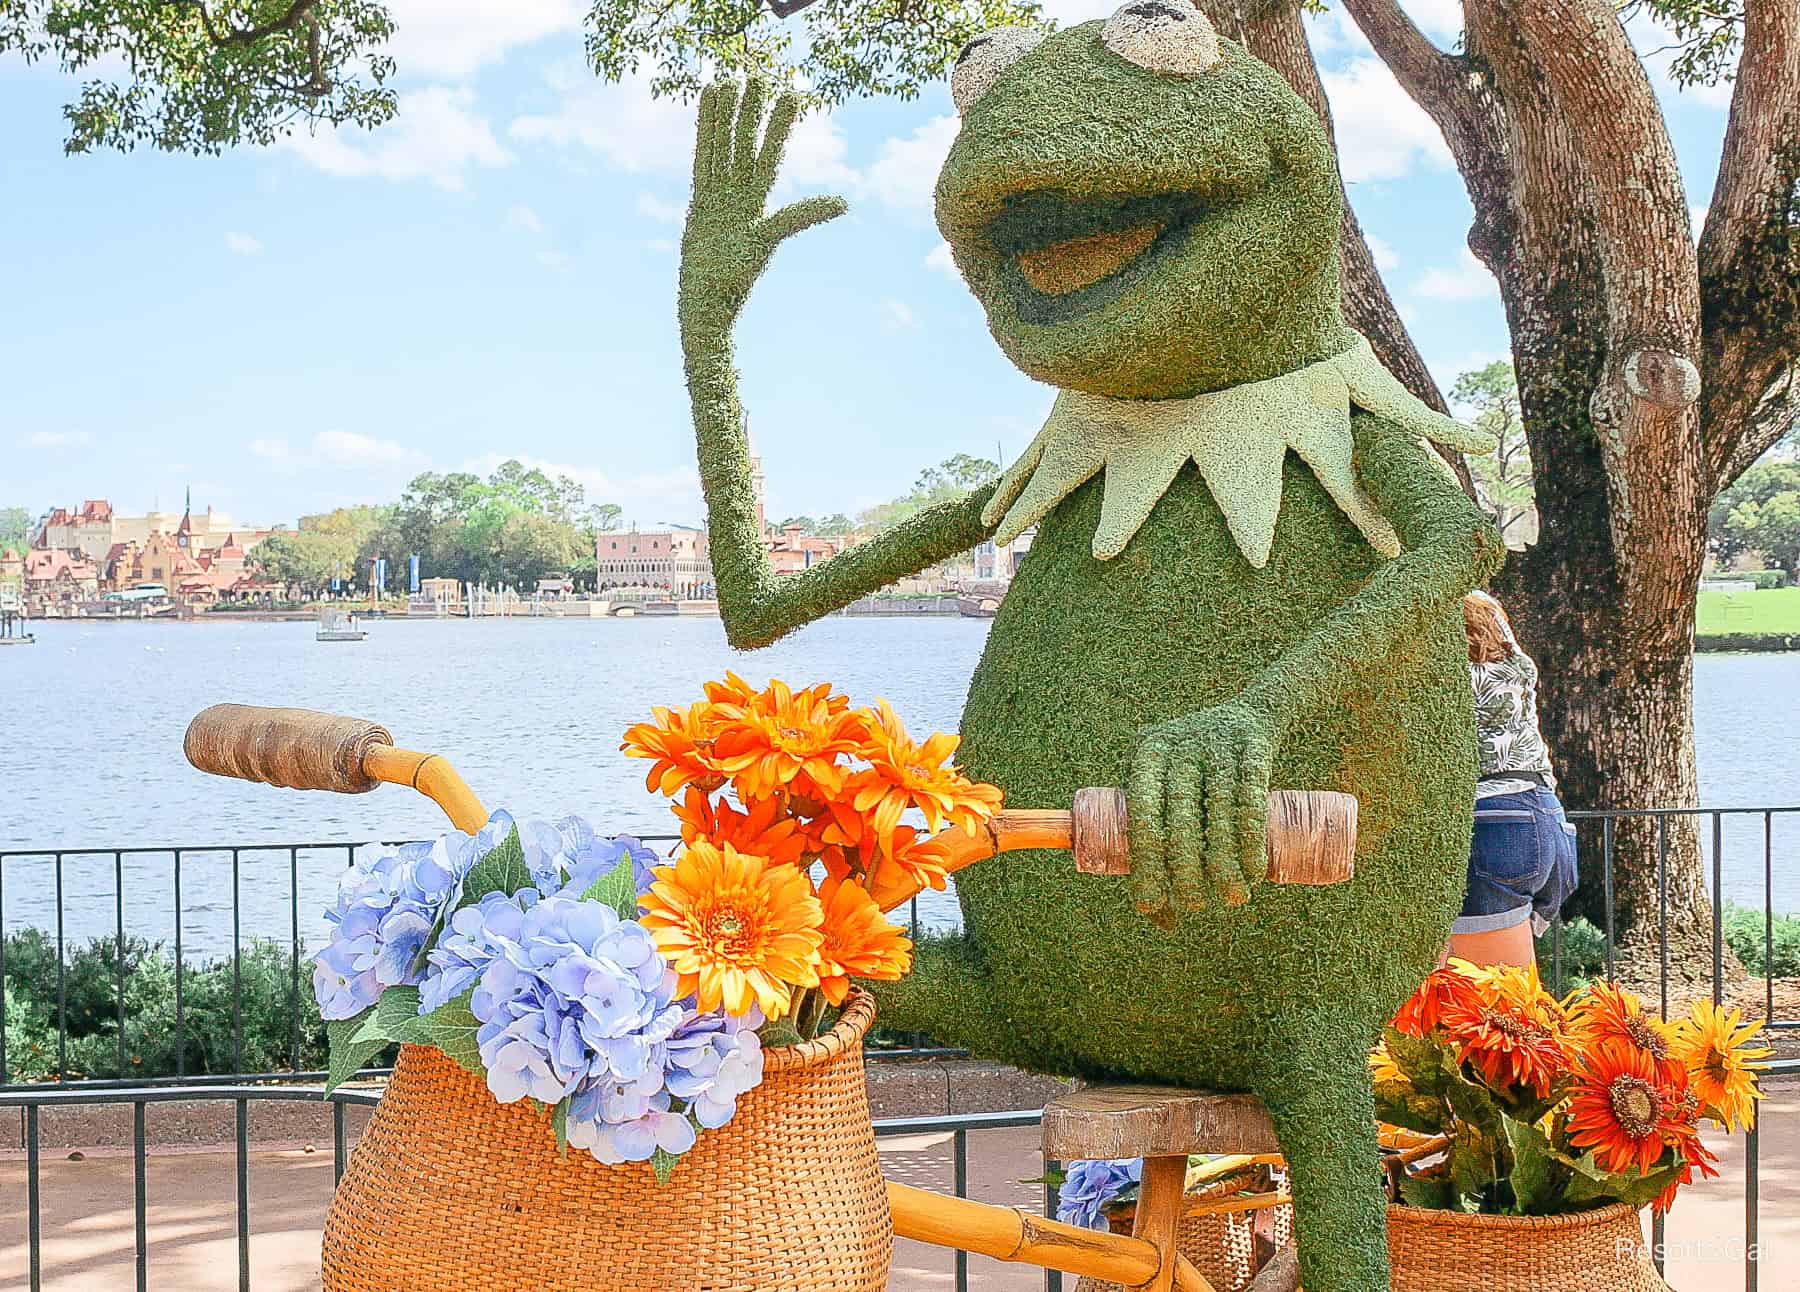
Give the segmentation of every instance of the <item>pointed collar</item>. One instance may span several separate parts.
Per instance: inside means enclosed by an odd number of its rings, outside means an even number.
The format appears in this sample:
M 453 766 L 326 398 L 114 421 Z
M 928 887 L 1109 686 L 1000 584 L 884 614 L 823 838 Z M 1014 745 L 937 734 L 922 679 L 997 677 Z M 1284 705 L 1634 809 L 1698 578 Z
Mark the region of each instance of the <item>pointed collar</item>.
M 1119 400 L 1070 390 L 1061 391 L 1041 432 L 1006 473 L 983 511 L 983 522 L 997 526 L 996 541 L 1008 543 L 1091 477 L 1104 470 L 1104 495 L 1092 553 L 1103 561 L 1121 553 L 1184 465 L 1192 460 L 1210 490 L 1242 555 L 1256 569 L 1267 564 L 1281 501 L 1285 454 L 1292 448 L 1372 547 L 1390 558 L 1400 553 L 1400 538 L 1360 485 L 1353 466 L 1352 404 L 1396 423 L 1410 434 L 1472 452 L 1491 452 L 1493 441 L 1424 405 L 1379 363 L 1365 339 L 1358 335 L 1350 348 L 1336 356 L 1270 379 L 1174 400 Z

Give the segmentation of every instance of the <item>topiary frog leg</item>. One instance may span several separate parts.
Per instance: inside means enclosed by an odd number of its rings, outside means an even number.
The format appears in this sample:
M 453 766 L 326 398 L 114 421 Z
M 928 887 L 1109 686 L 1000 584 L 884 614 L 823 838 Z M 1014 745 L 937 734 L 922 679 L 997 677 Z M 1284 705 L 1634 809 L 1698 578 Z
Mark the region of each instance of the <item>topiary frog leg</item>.
M 776 577 L 756 519 L 750 459 L 734 361 L 732 330 L 752 286 L 782 241 L 847 209 L 839 197 L 811 197 L 765 215 L 764 211 L 800 101 L 791 93 L 779 96 L 764 132 L 762 118 L 768 87 L 753 79 L 739 98 L 736 83 L 722 80 L 701 95 L 692 197 L 682 239 L 679 320 L 703 486 L 707 501 L 711 562 L 728 639 L 736 648 L 756 648 L 901 578 L 977 545 L 994 532 L 980 517 L 993 486 L 924 511 L 871 540 L 798 574 Z

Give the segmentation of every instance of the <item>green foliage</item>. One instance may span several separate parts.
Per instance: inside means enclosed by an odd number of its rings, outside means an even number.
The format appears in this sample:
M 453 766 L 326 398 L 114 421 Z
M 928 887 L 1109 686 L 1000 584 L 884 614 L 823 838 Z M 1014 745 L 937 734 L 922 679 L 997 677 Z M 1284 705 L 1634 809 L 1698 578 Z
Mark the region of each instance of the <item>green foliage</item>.
M 1619 7 L 1623 19 L 1645 13 L 1659 20 L 1673 32 L 1676 55 L 1669 67 L 1674 78 L 1682 86 L 1713 85 L 1732 77 L 1743 32 L 1744 0 L 1624 0 Z
M 1605 932 L 1583 917 L 1577 917 L 1564 923 L 1561 934 L 1562 987 L 1564 991 L 1579 989 L 1590 981 L 1603 978 L 1606 964 Z M 1541 979 L 1548 986 L 1555 987 L 1556 946 L 1553 931 L 1547 930 L 1544 935 L 1536 939 L 1536 956 Z
M 127 936 L 124 945 L 125 1065 L 118 1064 L 118 956 L 114 938 L 100 938 L 68 952 L 64 976 L 70 1077 L 143 1078 L 175 1075 L 178 1047 L 186 1073 L 227 1073 L 239 1069 L 234 1054 L 233 970 L 229 960 L 187 965 L 182 978 L 182 1028 L 176 1027 L 174 962 L 162 945 Z M 242 1070 L 285 1070 L 293 1060 L 294 1009 L 299 1008 L 299 1065 L 305 1070 L 323 1066 L 327 1052 L 326 1031 L 314 1002 L 304 961 L 296 999 L 289 946 L 256 940 L 245 947 L 241 960 Z M 55 942 L 43 931 L 28 927 L 6 936 L 7 1080 L 46 1080 L 57 1075 L 57 990 Z
M 595 70 L 615 81 L 649 65 L 654 94 L 690 99 L 715 75 L 754 76 L 782 82 L 792 77 L 806 83 L 813 101 L 831 105 L 859 95 L 891 94 L 908 100 L 923 86 L 942 75 L 969 41 L 992 26 L 1039 24 L 1037 0 L 932 0 L 904 5 L 892 0 L 774 0 L 766 7 L 758 0 L 695 0 L 685 5 L 643 5 L 631 0 L 596 0 L 587 18 L 587 52 Z
M 377 1006 L 370 1006 L 361 1013 L 346 1019 L 331 1020 L 326 1023 L 329 1056 L 326 1085 L 327 1093 L 354 1077 L 357 1071 L 365 1066 L 387 1045 L 381 1038 L 365 1038 L 362 1034 L 364 1027 L 376 1014 Z
M 78 98 L 63 109 L 70 128 L 64 147 L 70 154 L 105 148 L 129 150 L 141 143 L 167 151 L 215 154 L 239 143 L 268 144 L 303 125 L 379 125 L 393 117 L 396 99 L 387 86 L 394 64 L 381 50 L 394 26 L 379 0 L 209 0 L 199 3 L 144 3 L 140 0 L 0 0 L 0 54 L 19 53 L 29 62 L 46 60 L 84 81 Z
M 526 863 L 519 831 L 516 825 L 503 841 L 484 856 L 469 870 L 462 882 L 462 896 L 455 909 L 477 904 L 483 896 L 492 893 L 512 894 L 532 885 L 532 875 Z
M 1762 550 L 1764 540 L 1785 544 L 1785 550 L 1792 551 L 1795 495 L 1800 495 L 1800 461 L 1761 461 L 1747 469 L 1712 501 L 1708 519 L 1709 542 L 1721 560 L 1729 561 L 1749 551 Z M 1764 508 L 1772 508 L 1774 513 L 1766 523 L 1762 519 Z M 1791 564 L 1783 563 L 1790 575 L 1794 572 Z
M 0 549 L 11 546 L 22 550 L 29 539 L 31 520 L 30 513 L 23 507 L 0 507 Z
M 1467 459 L 1483 507 L 1504 537 L 1535 505 L 1532 465 L 1524 428 L 1515 373 L 1510 362 L 1498 361 L 1460 374 L 1451 390 L 1452 403 L 1474 411 L 1474 425 L 1497 440 L 1495 453 Z
M 853 529 L 860 534 L 879 533 L 939 505 L 965 499 L 976 490 L 992 484 L 999 476 L 999 465 L 994 461 L 959 453 L 951 456 L 936 466 L 922 469 L 908 493 L 860 512 Z M 841 516 L 832 519 L 843 521 Z
M 605 903 L 618 913 L 622 919 L 631 920 L 637 917 L 639 905 L 634 865 L 630 857 L 625 857 L 609 872 L 595 881 L 581 896 L 583 900 L 597 900 Z
M 1765 940 L 1765 916 L 1763 910 L 1729 905 L 1722 922 L 1725 940 L 1748 971 L 1759 976 L 1771 975 L 1778 978 L 1800 977 L 1800 914 L 1782 914 L 1774 916 L 1767 931 L 1772 939 L 1772 958 Z
M 424 1043 L 436 1046 L 455 1062 L 477 1075 L 485 1075 L 477 1038 L 480 1022 L 470 1008 L 472 989 L 423 1017 L 419 1034 Z

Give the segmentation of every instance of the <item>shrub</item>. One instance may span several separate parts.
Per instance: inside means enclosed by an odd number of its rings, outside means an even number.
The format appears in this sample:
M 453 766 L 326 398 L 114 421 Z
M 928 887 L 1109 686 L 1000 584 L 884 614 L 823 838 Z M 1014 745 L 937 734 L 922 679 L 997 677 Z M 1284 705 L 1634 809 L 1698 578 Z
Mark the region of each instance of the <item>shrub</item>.
M 1604 932 L 1584 917 L 1578 917 L 1564 923 L 1561 936 L 1562 990 L 1567 991 L 1584 987 L 1589 981 L 1605 977 L 1606 945 Z M 1555 986 L 1555 945 L 1552 932 L 1548 931 L 1535 942 L 1540 975 L 1547 986 Z
M 1783 914 L 1774 916 L 1772 922 L 1772 958 L 1765 963 L 1765 919 L 1762 909 L 1728 905 L 1723 922 L 1724 939 L 1748 971 L 1759 976 L 1790 977 L 1800 976 L 1800 914 Z
M 288 1069 L 294 1058 L 294 1017 L 299 1012 L 299 1067 L 321 1069 L 326 1061 L 325 1033 L 311 989 L 308 965 L 303 960 L 296 994 L 289 947 L 257 939 L 244 946 L 239 965 L 239 1006 L 234 1018 L 234 975 L 231 959 L 186 964 L 182 973 L 181 1022 L 177 1028 L 175 963 L 161 944 L 127 937 L 124 944 L 124 1063 L 120 1064 L 118 948 L 114 938 L 104 936 L 70 952 L 64 970 L 64 1017 L 67 1025 L 66 1074 L 69 1078 L 144 1078 L 176 1075 L 178 1052 L 183 1070 L 191 1075 Z M 23 929 L 6 938 L 6 1081 L 54 1080 L 58 1067 L 56 951 L 53 941 L 38 929 Z M 234 1035 L 241 1019 L 242 1062 L 238 1064 Z
M 1746 572 L 1746 576 L 1752 580 L 1758 590 L 1767 590 L 1787 587 L 1789 580 L 1786 571 L 1779 569 L 1769 569 L 1758 571 Z

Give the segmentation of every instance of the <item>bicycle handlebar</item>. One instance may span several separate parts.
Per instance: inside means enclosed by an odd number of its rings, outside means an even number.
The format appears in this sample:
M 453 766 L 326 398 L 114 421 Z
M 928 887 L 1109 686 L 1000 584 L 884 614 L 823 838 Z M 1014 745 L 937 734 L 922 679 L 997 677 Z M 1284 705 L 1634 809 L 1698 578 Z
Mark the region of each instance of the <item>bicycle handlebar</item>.
M 301 709 L 219 704 L 204 710 L 191 721 L 184 739 L 184 751 L 190 763 L 203 772 L 290 788 L 354 794 L 370 791 L 380 782 L 365 769 L 366 756 L 373 746 L 393 746 L 393 738 L 384 726 L 371 721 Z

